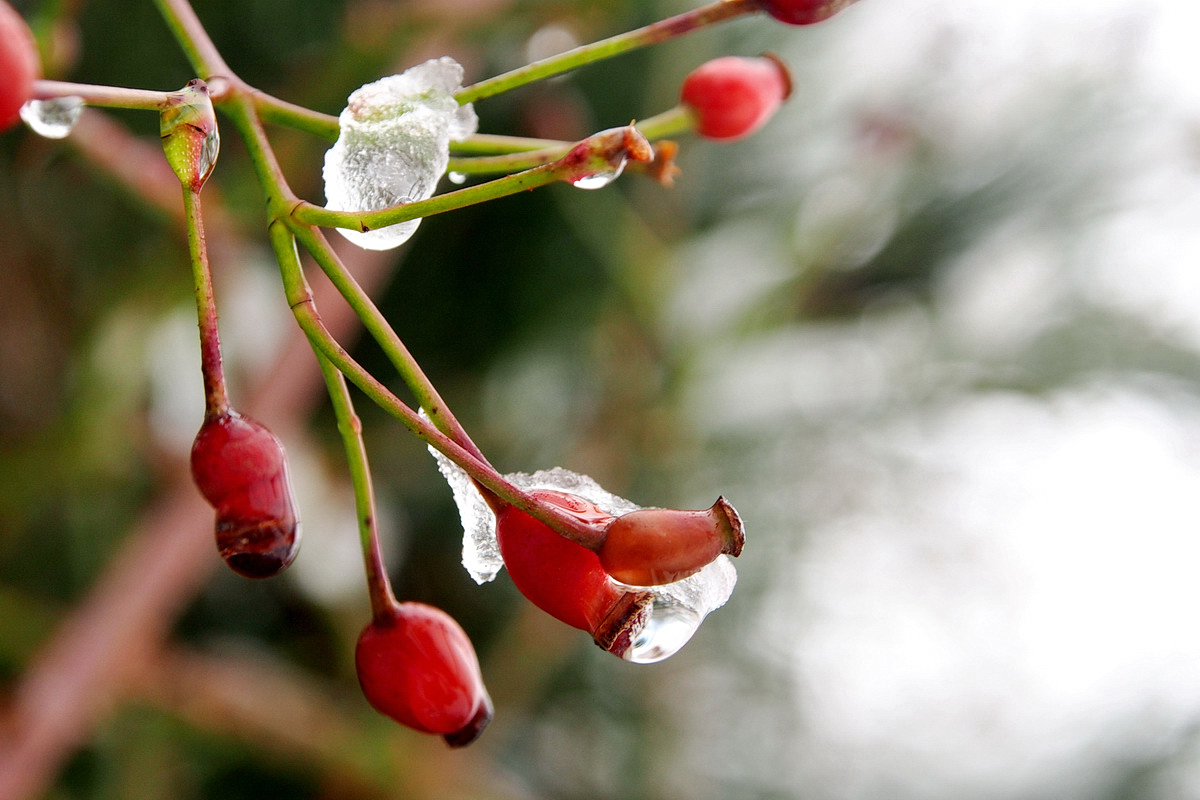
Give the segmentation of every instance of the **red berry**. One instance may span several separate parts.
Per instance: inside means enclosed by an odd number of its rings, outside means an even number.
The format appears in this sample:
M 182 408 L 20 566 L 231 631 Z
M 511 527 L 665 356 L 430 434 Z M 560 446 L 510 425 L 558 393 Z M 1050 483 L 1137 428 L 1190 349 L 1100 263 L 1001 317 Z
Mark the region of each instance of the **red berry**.
M 543 523 L 511 506 L 502 506 L 497 511 L 497 540 L 505 566 L 518 590 L 535 605 L 566 624 L 588 632 L 599 647 L 619 657 L 625 658 L 646 626 L 653 600 L 652 594 L 617 584 L 604 570 L 594 552 L 562 536 Z M 543 502 L 549 503 L 592 524 L 603 525 L 611 521 L 613 517 L 580 497 L 552 490 L 530 492 Z
M 18 121 L 20 107 L 31 98 L 33 83 L 40 75 L 40 60 L 35 40 L 28 26 L 20 15 L 4 0 L 0 0 L 0 130 L 6 130 Z
M 763 126 L 777 110 L 791 92 L 790 76 L 784 64 L 773 56 L 750 58 L 727 56 L 708 61 L 693 71 L 684 79 L 681 89 L 681 102 L 692 110 L 696 118 L 696 132 L 705 137 L 718 140 L 736 140 L 750 135 Z
M 669 509 L 644 509 L 617 517 L 606 529 L 604 540 L 597 552 L 601 564 L 610 576 L 624 583 L 639 586 L 657 586 L 683 579 L 701 570 L 722 554 L 739 556 L 744 543 L 744 529 L 736 510 L 722 497 L 710 509 L 703 511 L 684 511 Z
M 465 746 L 478 738 L 492 718 L 493 706 L 484 686 L 475 651 L 467 635 L 454 619 L 440 609 L 420 603 L 408 602 L 394 605 L 388 615 L 376 617 L 364 630 L 358 640 L 355 655 L 358 679 L 365 697 L 376 710 L 415 730 L 442 735 L 451 746 Z
M 299 527 L 283 447 L 277 438 L 260 423 L 234 412 L 206 417 L 194 441 L 191 453 L 191 467 L 194 481 L 203 495 L 216 510 L 216 539 L 220 555 L 234 571 L 251 578 L 271 577 L 286 568 L 296 556 L 299 540 Z
M 590 633 L 595 632 L 621 598 L 622 590 L 611 581 L 594 552 L 577 543 L 565 538 L 545 524 L 511 506 L 503 506 L 497 516 L 497 540 L 502 558 L 513 582 L 527 599 L 562 622 Z M 594 505 L 573 495 L 555 491 L 543 490 L 530 493 L 535 497 L 575 515 L 603 524 L 613 518 Z
M 759 0 L 759 5 L 772 16 L 783 22 L 796 25 L 804 25 L 820 22 L 832 16 L 857 0 Z

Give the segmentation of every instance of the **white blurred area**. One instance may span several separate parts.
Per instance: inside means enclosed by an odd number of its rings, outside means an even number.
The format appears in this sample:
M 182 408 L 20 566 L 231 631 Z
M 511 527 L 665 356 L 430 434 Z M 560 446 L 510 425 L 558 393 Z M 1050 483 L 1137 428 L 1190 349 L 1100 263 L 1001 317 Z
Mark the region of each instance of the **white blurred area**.
M 796 97 L 736 165 L 752 174 L 727 175 L 726 217 L 679 252 L 679 288 L 662 324 L 669 340 L 697 352 L 685 394 L 693 425 L 713 443 L 696 487 L 720 484 L 750 525 L 739 592 L 710 623 L 726 627 L 661 690 L 677 741 L 661 773 L 671 796 L 699 798 L 1200 798 L 1200 140 L 1200 6 L 1188 0 L 864 0 L 817 29 L 790 31 L 775 44 L 796 68 Z M 961 246 L 942 257 L 924 294 L 895 291 L 861 313 L 755 326 L 773 299 L 820 277 L 876 266 L 888 240 L 930 207 L 951 220 L 955 203 L 970 209 Z

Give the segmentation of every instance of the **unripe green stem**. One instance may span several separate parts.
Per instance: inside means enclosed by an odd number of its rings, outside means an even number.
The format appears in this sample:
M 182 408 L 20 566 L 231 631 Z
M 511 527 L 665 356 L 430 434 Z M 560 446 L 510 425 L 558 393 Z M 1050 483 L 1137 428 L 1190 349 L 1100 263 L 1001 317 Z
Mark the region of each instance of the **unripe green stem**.
M 316 351 L 327 359 L 374 402 L 397 419 L 414 435 L 447 457 L 481 485 L 505 501 L 545 523 L 562 535 L 592 549 L 599 546 L 601 533 L 572 516 L 537 500 L 508 481 L 489 464 L 474 455 L 404 403 L 358 363 L 350 355 L 332 336 L 322 322 L 300 264 L 294 238 L 283 222 L 275 221 L 269 227 L 270 239 L 280 266 L 285 292 L 297 322 Z
M 378 519 L 369 463 L 363 439 L 361 422 L 355 411 L 345 377 L 325 356 L 318 352 L 317 357 L 329 394 L 346 453 L 349 471 L 354 489 L 357 518 L 369 596 L 374 619 L 379 619 L 388 615 L 396 602 L 384 562 L 378 529 Z
M 639 48 L 668 40 L 712 24 L 758 11 L 762 8 L 757 0 L 720 0 L 709 5 L 615 36 L 561 53 L 466 87 L 454 95 L 461 105 L 511 90 L 520 86 L 570 71 L 585 65 Z
M 345 267 L 323 234 L 317 229 L 290 221 L 289 227 L 299 243 L 311 254 L 363 323 L 365 327 L 384 351 L 435 426 L 483 462 L 485 458 L 453 415 L 423 370 L 375 304 Z

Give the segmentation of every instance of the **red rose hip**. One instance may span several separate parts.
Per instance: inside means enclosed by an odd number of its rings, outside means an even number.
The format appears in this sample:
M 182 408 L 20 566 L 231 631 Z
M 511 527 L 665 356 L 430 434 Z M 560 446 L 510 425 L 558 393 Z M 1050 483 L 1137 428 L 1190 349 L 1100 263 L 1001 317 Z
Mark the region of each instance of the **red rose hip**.
M 396 604 L 373 620 L 360 635 L 355 654 L 357 676 L 365 697 L 377 711 L 417 731 L 440 735 L 453 747 L 465 746 L 478 738 L 493 717 L 493 706 L 484 685 L 475 651 L 467 635 L 453 618 L 439 609 L 422 603 L 407 602 Z
M 193 443 L 191 454 L 191 467 L 194 481 L 205 498 L 216 510 L 216 541 L 221 556 L 234 571 L 249 578 L 271 577 L 285 569 L 295 557 L 299 542 L 299 526 L 282 444 L 269 430 L 254 420 L 230 411 L 207 416 Z
M 40 75 L 40 59 L 34 37 L 24 19 L 5 0 L 0 0 L 0 131 L 8 129 L 18 121 L 20 108 L 32 97 L 33 83 Z
M 730 56 L 713 59 L 694 70 L 685 78 L 681 87 L 681 103 L 692 111 L 695 117 L 697 133 L 707 138 L 725 141 L 741 139 L 757 131 L 771 118 L 791 92 L 791 80 L 786 66 L 775 57 L 769 55 L 756 58 Z
M 648 594 L 617 585 L 605 571 L 596 553 L 562 536 L 544 523 L 511 506 L 497 508 L 497 541 L 505 567 L 518 590 L 535 605 L 566 624 L 589 633 L 600 647 L 623 658 L 644 624 L 651 599 Z M 550 490 L 531 491 L 531 495 L 587 522 L 602 525 L 607 524 L 614 518 L 589 502 L 571 494 Z
M 788 24 L 799 25 L 813 24 L 828 19 L 857 0 L 760 0 L 759 5 L 769 14 L 779 20 Z
M 671 509 L 643 509 L 617 517 L 606 529 L 604 539 L 597 552 L 601 564 L 608 574 L 622 583 L 639 586 L 657 586 L 678 581 L 698 572 L 723 554 L 737 557 L 741 552 L 745 539 L 743 523 L 733 506 L 722 497 L 709 509 L 701 511 L 687 511 Z

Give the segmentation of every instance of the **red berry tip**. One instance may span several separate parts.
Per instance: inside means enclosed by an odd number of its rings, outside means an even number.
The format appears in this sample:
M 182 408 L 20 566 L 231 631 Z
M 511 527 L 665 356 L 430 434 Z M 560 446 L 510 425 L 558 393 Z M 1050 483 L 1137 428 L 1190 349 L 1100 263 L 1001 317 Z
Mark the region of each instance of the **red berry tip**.
M 711 60 L 692 71 L 683 81 L 680 95 L 681 103 L 694 113 L 696 133 L 713 140 L 732 141 L 751 135 L 765 125 L 792 91 L 792 83 L 789 71 L 781 60 L 773 54 L 755 58 L 728 56 Z
M 736 557 L 741 553 L 745 537 L 743 523 L 733 506 L 721 496 L 711 508 L 701 511 L 686 511 L 670 509 L 644 509 L 626 514 L 614 520 L 606 529 L 604 541 L 597 553 L 601 563 L 610 576 L 623 583 L 636 586 L 656 586 L 675 582 L 698 572 L 723 554 Z
M 6 130 L 17 123 L 21 107 L 32 98 L 34 81 L 41 75 L 40 56 L 35 39 L 28 25 L 17 11 L 4 0 L 0 0 L 0 131 Z
M 850 5 L 857 0 L 759 0 L 760 7 L 773 17 L 785 23 L 795 25 L 805 25 L 817 23 L 826 20 Z

